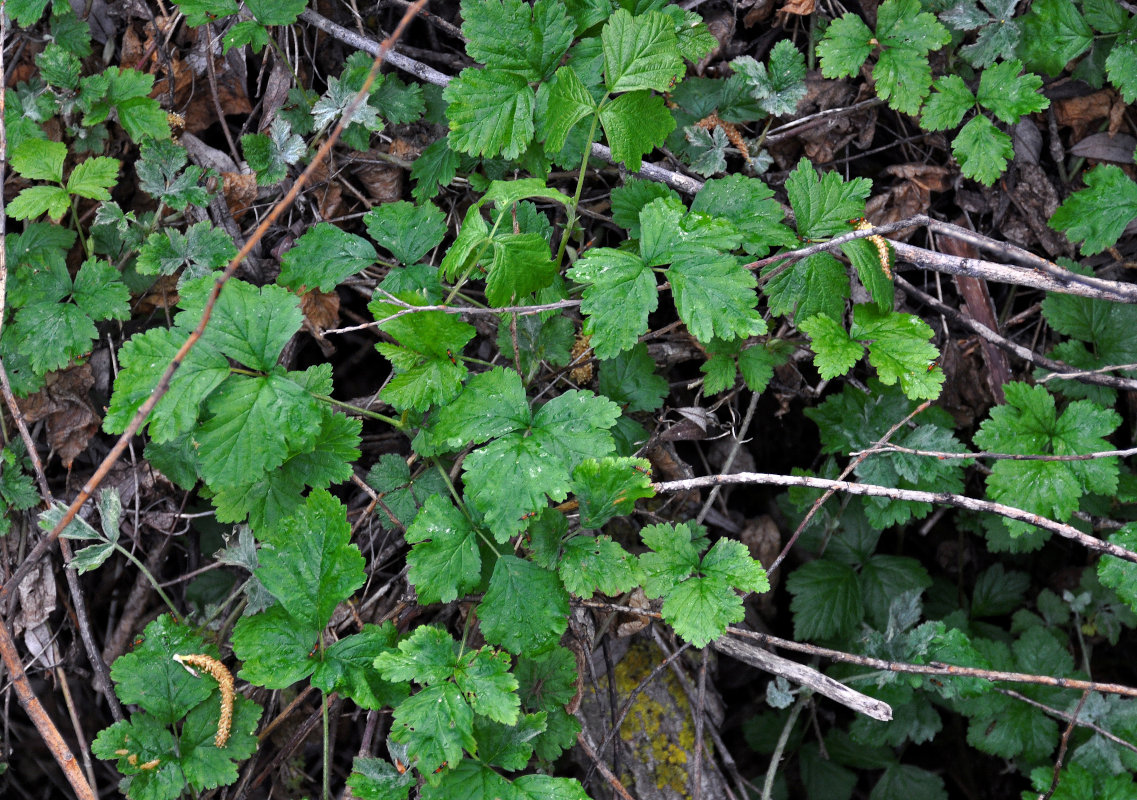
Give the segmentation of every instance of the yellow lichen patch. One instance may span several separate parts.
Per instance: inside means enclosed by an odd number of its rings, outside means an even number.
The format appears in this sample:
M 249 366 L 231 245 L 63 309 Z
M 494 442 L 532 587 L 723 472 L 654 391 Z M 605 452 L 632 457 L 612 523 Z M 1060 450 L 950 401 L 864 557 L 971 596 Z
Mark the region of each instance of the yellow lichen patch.
M 669 669 L 657 676 L 649 687 L 638 695 L 621 727 L 621 739 L 634 749 L 636 757 L 651 765 L 657 788 L 667 788 L 683 797 L 688 795 L 689 759 L 695 744 L 694 722 L 688 700 L 675 674 Z M 617 696 L 623 700 L 652 672 L 661 658 L 659 651 L 646 643 L 634 644 L 615 668 Z

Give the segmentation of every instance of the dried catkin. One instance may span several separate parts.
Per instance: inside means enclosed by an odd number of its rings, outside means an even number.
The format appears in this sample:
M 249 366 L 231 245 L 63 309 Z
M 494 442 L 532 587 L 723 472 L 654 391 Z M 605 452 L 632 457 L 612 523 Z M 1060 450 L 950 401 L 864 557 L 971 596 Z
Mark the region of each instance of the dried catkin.
M 876 246 L 881 266 L 886 276 L 891 280 L 892 276 L 890 261 L 890 254 L 888 245 L 884 237 L 877 235 L 873 235 L 866 238 Z M 860 218 L 854 221 L 855 229 L 859 231 L 871 230 L 874 226 L 864 218 Z
M 173 658 L 197 678 L 198 674 L 192 667 L 196 667 L 210 674 L 218 683 L 221 696 L 221 705 L 218 726 L 214 741 L 217 748 L 224 748 L 231 734 L 232 717 L 235 695 L 233 677 L 227 668 L 217 659 L 205 654 L 191 654 L 187 655 L 174 655 Z

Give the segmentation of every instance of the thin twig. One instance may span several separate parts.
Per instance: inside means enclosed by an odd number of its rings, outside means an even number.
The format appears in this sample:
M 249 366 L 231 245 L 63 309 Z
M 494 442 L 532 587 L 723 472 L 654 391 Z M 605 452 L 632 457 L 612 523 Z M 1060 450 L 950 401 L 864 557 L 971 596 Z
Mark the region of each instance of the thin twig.
M 1016 246 L 990 239 L 974 232 L 919 214 L 888 224 L 842 234 L 824 242 L 763 258 L 745 265 L 751 269 L 758 269 L 779 262 L 778 270 L 809 255 L 830 251 L 851 240 L 922 226 L 932 231 L 963 240 L 989 251 L 995 250 L 1009 259 L 1024 262 L 1026 266 L 1016 266 L 934 252 L 902 242 L 890 241 L 898 256 L 920 268 L 956 275 L 963 275 L 1054 292 L 1117 302 L 1137 303 L 1137 286 L 1130 284 L 1077 275 Z M 772 278 L 773 271 L 761 277 L 764 282 Z
M 460 315 L 495 315 L 513 313 L 523 316 L 533 315 L 547 311 L 580 306 L 581 300 L 562 300 L 544 304 L 528 306 L 514 306 L 483 308 L 477 307 L 440 305 L 416 306 L 401 300 L 382 289 L 376 289 L 376 296 L 393 305 L 400 306 L 401 310 L 375 321 L 352 326 L 324 331 L 324 335 L 340 334 L 373 328 L 377 327 L 405 315 L 429 311 L 440 311 L 446 313 Z
M 593 763 L 596 769 L 608 782 L 611 787 L 625 800 L 636 800 L 619 780 L 607 767 L 599 757 L 585 730 L 582 728 L 578 734 L 578 742 L 585 753 Z
M 652 484 L 657 492 L 680 492 L 722 484 L 754 484 L 805 487 L 825 490 L 832 488 L 852 494 L 882 497 L 898 500 L 947 505 L 979 512 L 996 514 L 1006 518 L 1027 523 L 1080 543 L 1088 549 L 1137 564 L 1137 553 L 1082 533 L 1072 526 L 1057 522 L 1025 510 L 990 501 L 980 500 L 947 492 L 934 492 L 900 489 L 883 486 L 832 480 L 808 476 L 794 476 L 766 473 L 735 473 L 723 475 L 713 475 Z
M 1137 754 L 1137 745 L 1133 744 L 1089 721 L 1078 718 L 1071 714 L 1046 705 L 1016 691 L 999 687 L 995 690 L 1004 695 L 1036 707 L 1048 714 L 1067 722 L 1075 721 L 1078 726 L 1086 728 L 1116 744 Z
M 365 101 L 384 58 L 394 40 L 401 36 L 406 26 L 427 0 L 417 0 L 404 16 L 390 37 L 383 42 L 366 80 L 312 160 L 283 197 L 273 208 L 216 280 L 203 308 L 201 319 L 165 369 L 156 387 L 142 404 L 108 454 L 85 484 L 53 530 L 37 544 L 10 578 L 0 588 L 1 605 L 31 568 L 47 551 L 115 464 L 157 403 L 167 393 L 173 375 L 202 335 L 211 317 L 221 289 L 268 230 L 285 211 L 324 161 L 358 107 Z
M 735 434 L 731 449 L 722 467 L 722 472 L 727 472 L 731 469 L 746 436 L 753 418 L 760 395 L 759 392 L 752 392 L 750 403 L 741 425 Z M 696 522 L 701 524 L 710 510 L 722 487 L 716 486 L 711 489 L 705 502 L 696 518 Z
M 814 502 L 808 512 L 798 525 L 793 534 L 767 570 L 767 573 L 772 573 L 779 567 L 811 520 L 824 504 L 838 489 L 830 488 Z M 930 405 L 930 401 L 925 401 L 896 423 L 879 439 L 876 445 L 880 445 L 886 442 L 899 430 Z M 841 472 L 838 478 L 842 480 L 860 465 L 867 456 L 862 455 L 853 459 Z
M 1059 776 L 1067 750 L 1070 737 L 1076 725 L 1078 717 L 1090 693 L 1087 689 L 1082 694 L 1076 707 L 1070 718 L 1061 738 L 1059 751 L 1053 769 L 1052 780 L 1048 790 L 1039 796 L 1038 800 L 1050 800 L 1059 785 Z
M 1063 363 L 1035 353 L 1031 350 L 1011 341 L 969 316 L 927 294 L 900 276 L 895 276 L 895 284 L 909 296 L 914 297 L 922 303 L 952 321 L 967 328 L 987 341 L 1008 352 L 1028 362 L 1062 374 L 1061 377 L 1079 380 L 1084 383 L 1131 391 L 1137 390 L 1137 380 L 1093 373 L 1081 372 Z
M 914 449 L 888 443 L 878 443 L 864 450 L 854 451 L 848 455 L 858 457 L 886 453 L 900 453 L 935 458 L 939 460 L 976 459 L 1030 461 L 1083 461 L 1114 457 L 1128 457 L 1137 454 L 1137 447 L 1122 450 L 1102 451 L 1086 454 L 1060 455 L 1017 454 L 1009 453 L 933 451 Z

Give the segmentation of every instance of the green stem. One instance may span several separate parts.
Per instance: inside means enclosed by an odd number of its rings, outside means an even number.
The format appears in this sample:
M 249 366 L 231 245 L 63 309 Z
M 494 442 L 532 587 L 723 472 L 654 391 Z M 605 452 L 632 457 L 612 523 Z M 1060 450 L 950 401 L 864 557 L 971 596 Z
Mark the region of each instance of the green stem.
M 113 547 L 135 565 L 147 579 L 169 609 L 176 617 L 180 615 L 178 610 L 166 593 L 163 590 L 154 577 L 142 562 L 129 551 L 116 542 L 114 542 Z
M 323 800 L 330 800 L 331 796 L 330 791 L 330 760 L 331 756 L 330 749 L 329 715 L 328 710 L 328 695 L 321 690 L 322 707 L 323 753 L 322 796 Z
M 561 239 L 556 259 L 558 270 L 561 268 L 567 243 L 577 219 L 576 209 L 580 201 L 587 172 L 587 166 L 590 153 L 590 146 L 586 146 L 583 154 L 576 187 L 571 204 L 567 209 L 567 221 Z M 594 113 L 587 141 L 589 143 L 593 142 L 599 120 L 600 109 L 607 100 L 607 95 L 597 107 L 597 111 Z
M 360 415 L 364 416 L 384 422 L 398 429 L 402 429 L 402 423 L 397 419 L 341 401 L 326 395 L 313 393 L 312 396 L 317 399 Z
M 770 800 L 772 793 L 778 765 L 780 761 L 791 732 L 797 719 L 809 698 L 803 693 L 798 698 L 787 719 L 770 760 L 770 764 L 766 773 L 761 800 Z

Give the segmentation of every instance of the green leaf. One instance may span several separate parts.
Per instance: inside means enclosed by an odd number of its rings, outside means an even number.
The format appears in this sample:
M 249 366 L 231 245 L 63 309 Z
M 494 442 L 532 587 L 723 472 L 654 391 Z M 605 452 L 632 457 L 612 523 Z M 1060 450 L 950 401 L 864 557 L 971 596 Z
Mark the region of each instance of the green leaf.
M 481 576 L 481 559 L 475 530 L 465 516 L 445 497 L 436 495 L 428 498 L 411 525 L 406 530 L 406 541 L 413 546 L 407 558 L 409 580 L 416 588 L 416 593 L 421 604 L 448 603 L 477 587 Z
M 184 268 L 179 284 L 183 286 L 186 281 L 212 274 L 214 270 L 224 267 L 237 253 L 237 249 L 231 237 L 224 230 L 216 228 L 204 220 L 189 227 L 184 234 L 170 228 L 151 234 L 139 252 L 136 268 L 140 274 L 155 274 L 170 275 Z
M 699 554 L 707 545 L 705 530 L 700 524 L 681 523 L 674 526 L 663 524 L 648 525 L 640 531 L 641 539 L 653 551 L 640 555 L 640 563 L 645 575 L 644 591 L 651 597 L 659 597 L 691 574 L 698 566 Z
M 824 239 L 850 230 L 849 220 L 864 216 L 864 202 L 871 190 L 871 181 L 860 177 L 846 183 L 837 172 L 829 172 L 819 177 L 810 161 L 803 157 L 786 181 L 786 190 L 795 215 L 799 236 L 807 240 Z
M 440 244 L 447 231 L 443 214 L 432 204 L 428 203 L 418 206 L 404 201 L 380 205 L 363 216 L 369 234 L 380 246 L 391 252 L 400 263 L 411 266 Z
M 640 238 L 640 211 L 655 199 L 669 197 L 681 203 L 678 193 L 662 184 L 637 178 L 629 178 L 623 185 L 613 188 L 611 193 L 612 215 L 615 223 L 628 231 L 630 238 L 636 239 Z M 700 208 L 701 213 L 713 214 L 719 213 L 716 209 Z M 718 182 L 709 180 L 705 186 Z M 740 209 L 739 213 L 746 213 Z
M 70 198 L 65 189 L 61 187 L 47 186 L 32 186 L 21 191 L 7 206 L 7 214 L 13 218 L 20 220 L 36 218 L 45 213 L 53 220 L 59 221 L 71 206 Z
M 751 256 L 764 257 L 775 247 L 795 247 L 799 244 L 796 235 L 782 221 L 784 213 L 773 192 L 760 180 L 739 174 L 733 174 L 721 179 L 708 180 L 692 202 L 691 211 L 728 219 L 743 238 L 741 244 L 744 251 Z M 618 224 L 624 225 L 616 216 L 616 190 L 613 194 L 613 215 Z
M 13 0 L 7 11 L 20 27 L 29 27 L 38 22 L 49 0 Z
M 395 682 L 413 680 L 424 685 L 441 683 L 450 679 L 458 665 L 456 643 L 446 631 L 432 626 L 424 626 L 415 630 L 409 637 L 398 643 L 397 650 L 388 650 L 375 658 L 375 667 L 387 681 Z
M 583 328 L 584 334 L 592 337 L 591 343 L 598 359 L 610 359 L 634 346 L 639 337 L 648 330 L 648 315 L 658 307 L 658 297 L 655 276 L 642 259 L 633 254 L 609 248 L 597 248 L 590 251 L 570 268 L 568 275 L 573 280 L 586 285 L 580 310 L 587 315 Z
M 906 592 L 921 592 L 932 585 L 932 579 L 925 568 L 916 559 L 898 556 L 874 554 L 863 566 L 859 576 L 860 588 L 867 621 L 878 630 L 886 630 L 890 620 L 890 606 L 895 599 Z
M 675 527 L 652 525 L 640 532 L 644 541 L 653 551 L 640 556 L 640 564 L 645 574 L 644 592 L 650 597 L 662 596 L 664 600 L 662 611 L 664 619 L 672 625 L 677 633 L 697 647 L 702 647 L 725 632 L 726 626 L 743 618 L 742 602 L 735 590 L 766 592 L 770 588 L 764 570 L 751 557 L 743 544 L 727 539 L 719 540 L 700 560 L 697 554 L 705 544 L 702 526 L 682 524 Z
M 589 600 L 596 591 L 611 596 L 618 596 L 638 585 L 639 571 L 636 559 L 608 536 L 583 536 L 575 536 L 567 542 L 558 568 L 558 572 L 567 590 L 575 596 Z
M 443 98 L 449 103 L 447 114 L 450 124 L 449 146 L 456 151 L 492 157 L 499 154 L 508 159 L 516 158 L 526 149 L 534 134 L 534 119 L 535 96 L 524 76 L 500 70 L 467 68 L 445 88 Z
M 67 153 L 66 144 L 40 139 L 27 139 L 12 151 L 10 163 L 14 170 L 23 177 L 32 180 L 52 181 L 56 183 L 63 183 L 63 168 Z
M 569 133 L 578 122 L 595 112 L 597 105 L 572 67 L 565 66 L 558 69 L 553 79 L 541 87 L 547 95 L 547 101 L 541 115 L 540 128 L 544 136 L 546 153 L 554 153 L 560 151 L 564 146 Z
M 231 634 L 234 653 L 243 663 L 239 676 L 251 682 L 272 689 L 286 688 L 312 674 L 319 663 L 307 657 L 321 629 L 305 627 L 282 607 L 276 604 L 264 612 L 240 618 Z
M 1030 588 L 1030 577 L 1025 573 L 1017 571 L 1006 572 L 1002 564 L 997 563 L 978 574 L 972 593 L 970 615 L 972 619 L 1005 615 L 1023 606 L 1025 592 Z
M 798 322 L 799 328 L 811 338 L 815 364 L 822 378 L 829 379 L 848 373 L 865 352 L 863 346 L 849 337 L 843 327 L 828 316 L 816 315 Z
M 408 696 L 409 688 L 405 684 L 387 682 L 380 677 L 373 665 L 378 656 L 395 648 L 399 635 L 392 622 L 388 621 L 381 626 L 368 624 L 359 632 L 350 635 L 334 643 L 323 653 L 322 659 L 312 676 L 312 684 L 326 692 L 339 692 L 349 697 L 362 708 L 374 709 L 396 705 Z
M 410 470 L 405 459 L 395 454 L 384 454 L 368 473 L 366 477 L 367 483 L 378 492 L 383 493 L 384 503 L 402 526 L 409 526 L 413 521 L 420 508 L 430 496 L 446 493 L 446 484 L 440 473 L 435 469 L 427 469 L 412 480 Z M 390 528 L 381 517 L 380 523 Z
M 925 53 L 906 47 L 893 47 L 884 50 L 881 54 L 872 74 L 876 84 L 876 90 L 879 97 L 887 101 L 890 107 L 902 113 L 915 115 L 929 92 L 932 79 L 930 66 Z
M 382 324 L 381 329 L 399 342 L 398 346 L 381 342 L 375 347 L 396 367 L 396 373 L 383 389 L 382 398 L 400 410 L 411 409 L 423 411 L 433 405 L 441 405 L 453 399 L 461 389 L 461 383 L 468 370 L 456 357 L 475 334 L 475 329 L 456 315 L 440 311 L 425 311 L 396 318 Z M 374 311 L 378 311 L 376 300 L 368 306 Z
M 67 191 L 71 194 L 90 199 L 102 201 L 110 201 L 109 189 L 116 185 L 118 170 L 121 165 L 117 159 L 106 157 L 94 157 L 75 165 L 67 181 Z
M 504 555 L 496 563 L 487 592 L 478 608 L 483 633 L 488 641 L 501 645 L 513 653 L 538 653 L 555 644 L 567 627 L 568 598 L 557 574 L 511 555 Z
M 521 530 L 523 517 L 544 507 L 547 497 L 555 502 L 563 501 L 570 486 L 569 473 L 584 457 L 600 457 L 614 450 L 614 442 L 608 430 L 620 415 L 618 407 L 610 401 L 582 391 L 571 391 L 553 399 L 534 413 L 527 437 L 523 431 L 515 431 L 471 453 L 464 462 L 464 478 L 468 495 L 486 515 L 486 522 L 499 542 Z
M 1084 174 L 1086 188 L 1074 193 L 1057 209 L 1048 222 L 1053 229 L 1061 231 L 1073 242 L 1082 242 L 1081 251 L 1083 255 L 1094 255 L 1115 244 L 1130 221 L 1137 216 L 1137 183 L 1129 179 L 1119 167 L 1112 165 L 1100 165 Z
M 850 566 L 825 559 L 820 559 L 802 565 L 789 574 L 785 585 L 793 597 L 791 604 L 794 620 L 795 639 L 828 639 L 848 634 L 861 622 L 864 612 L 860 585 L 855 572 Z
M 549 244 L 542 235 L 535 233 L 500 234 L 494 238 L 492 246 L 492 260 L 486 281 L 486 296 L 490 303 L 497 306 L 509 305 L 532 293 L 550 286 L 557 272 L 557 264 L 550 252 Z
M 374 249 L 366 239 L 347 232 L 330 223 L 320 223 L 306 231 L 282 257 L 278 283 L 293 290 L 316 289 L 326 293 L 334 290 L 336 286 L 351 276 L 375 263 L 377 255 Z
M 257 174 L 257 183 L 261 186 L 269 186 L 275 184 L 286 178 L 289 166 L 297 163 L 305 154 L 306 146 L 302 138 L 293 132 L 290 123 L 285 119 L 279 117 L 273 121 L 269 133 L 247 134 L 241 137 L 242 150 L 249 165 Z
M 948 800 L 948 795 L 941 777 L 931 772 L 914 766 L 903 764 L 893 764 L 886 768 L 884 773 L 877 782 L 870 793 L 869 800 L 911 800 L 916 797 L 922 800 Z
M 769 58 L 769 70 L 749 56 L 744 56 L 734 59 L 731 63 L 733 70 L 745 77 L 751 94 L 763 109 L 772 116 L 786 116 L 795 112 L 798 104 L 806 95 L 806 65 L 804 56 L 790 40 L 782 40 L 772 48 Z
M 933 92 L 929 97 L 923 108 L 920 124 L 925 130 L 942 130 L 955 127 L 960 124 L 965 113 L 975 105 L 976 99 L 959 75 L 946 75 L 936 79 L 933 84 Z
M 1106 69 L 1110 81 L 1118 90 L 1126 103 L 1130 104 L 1137 100 L 1137 43 L 1132 40 L 1125 41 L 1119 40 L 1115 44 L 1106 60 Z
M 615 161 L 624 163 L 630 171 L 638 171 L 642 163 L 642 157 L 664 142 L 675 126 L 675 119 L 668 110 L 661 96 L 643 90 L 630 92 L 618 96 L 600 108 L 600 120 Z
M 869 293 L 879 311 L 886 312 L 894 308 L 895 288 L 892 279 L 893 251 L 886 239 L 880 250 L 870 239 L 857 239 L 844 243 L 841 247 L 843 253 L 848 257 L 851 264 L 855 269 L 861 284 Z
M 200 446 L 199 453 L 202 475 L 209 484 L 221 486 L 243 484 L 250 475 L 259 475 L 280 466 L 291 451 L 305 449 L 312 441 L 317 430 L 320 411 L 316 402 L 304 388 L 288 377 L 274 374 L 263 377 L 229 376 L 209 397 L 206 404 L 207 416 L 195 437 Z
M 116 659 L 111 668 L 111 676 L 115 683 L 115 693 L 123 703 L 137 705 L 163 724 L 170 724 L 181 719 L 193 708 L 209 698 L 213 690 L 207 682 L 193 676 L 170 657 L 174 654 L 188 654 L 205 652 L 204 640 L 186 625 L 175 623 L 169 614 L 164 614 L 145 627 L 142 643 L 129 652 Z
M 1097 566 L 1097 574 L 1102 585 L 1114 590 L 1121 599 L 1133 609 L 1137 609 L 1137 566 L 1112 556 L 1101 556 Z M 1130 523 L 1109 537 L 1109 542 L 1132 551 L 1137 551 L 1137 524 Z
M 499 367 L 472 377 L 456 400 L 440 409 L 432 430 L 435 440 L 449 449 L 458 449 L 470 442 L 479 443 L 530 425 L 531 417 L 523 385 L 517 372 Z
M 176 210 L 184 210 L 188 205 L 205 206 L 209 201 L 209 192 L 199 184 L 205 172 L 197 165 L 187 166 L 188 154 L 183 146 L 168 140 L 145 140 L 140 147 L 140 159 L 135 165 L 140 187 L 147 193 Z
M 654 496 L 650 478 L 650 463 L 646 459 L 614 458 L 609 457 L 599 460 L 587 459 L 581 462 L 573 472 L 573 491 L 580 504 L 580 526 L 585 529 L 598 529 L 614 517 L 631 513 L 637 499 Z
M 310 628 L 323 629 L 336 607 L 364 583 L 363 558 L 357 546 L 351 543 L 351 526 L 347 521 L 345 507 L 325 490 L 314 490 L 297 512 L 274 527 L 269 535 L 263 531 L 259 533 L 262 538 L 268 538 L 273 547 L 263 547 L 259 553 L 259 566 L 255 573 L 264 586 L 290 615 Z
M 120 366 L 103 426 L 108 433 L 121 433 L 157 384 L 162 373 L 186 338 L 186 332 L 157 328 L 133 336 L 119 351 Z M 229 374 L 229 365 L 226 358 L 207 343 L 200 342 L 189 353 L 171 380 L 169 391 L 157 404 L 147 420 L 150 435 L 154 442 L 167 442 L 190 430 L 196 421 L 205 399 Z
M 1029 13 L 1022 18 L 1023 41 L 1028 53 L 1028 62 L 1036 64 L 1053 76 L 1062 72 L 1068 62 L 1085 52 L 1093 43 L 1093 32 L 1071 0 L 1039 0 L 1032 4 Z
M 347 785 L 359 800 L 407 800 L 411 789 L 416 783 L 414 773 L 409 770 L 400 773 L 392 763 L 378 758 L 358 756 L 353 761 L 353 770 L 347 781 Z
M 230 280 L 220 294 L 207 330 L 202 338 L 227 356 L 249 367 L 266 372 L 272 370 L 283 348 L 300 327 L 303 318 L 297 297 L 282 287 L 272 285 L 257 287 L 239 280 Z M 185 310 L 175 319 L 180 327 L 194 327 L 198 321 L 203 298 L 195 295 L 195 300 L 183 303 Z
M 352 465 L 359 457 L 361 422 L 324 408 L 318 431 L 313 441 L 290 453 L 280 467 L 262 474 L 252 482 L 213 487 L 215 492 L 213 500 L 218 520 L 224 522 L 239 522 L 248 517 L 249 523 L 259 530 L 275 525 L 303 504 L 305 487 L 322 488 L 348 480 L 352 475 Z
M 1106 438 L 1121 422 L 1116 413 L 1086 401 L 1074 401 L 1059 416 L 1053 396 L 1045 389 L 1015 382 L 1005 385 L 1006 405 L 995 407 L 975 435 L 975 444 L 988 451 L 1023 454 L 1060 455 L 1082 454 L 1112 449 Z M 1022 461 L 1002 460 L 995 462 L 987 479 L 988 494 L 991 499 L 1065 522 L 1078 507 L 1081 497 L 1090 493 L 1112 493 L 1117 486 L 1118 464 L 1115 456 L 1085 461 Z M 1006 521 L 1013 536 L 1031 530 L 1025 523 Z
M 431 144 L 419 155 L 411 169 L 411 179 L 415 181 L 415 187 L 412 193 L 417 202 L 423 203 L 436 195 L 441 187 L 447 186 L 455 177 L 460 161 L 460 156 L 448 146 L 448 140 L 444 138 Z
M 95 320 L 115 319 L 124 320 L 130 318 L 130 291 L 122 281 L 120 273 L 108 262 L 92 258 L 84 261 L 75 277 L 72 293 L 72 298 L 82 311 Z
M 821 313 L 835 322 L 843 318 L 851 289 L 845 266 L 829 253 L 817 253 L 790 264 L 764 285 L 763 292 L 768 297 L 770 312 L 800 321 Z
M 660 92 L 668 91 L 683 73 L 684 69 L 673 24 L 667 16 L 654 11 L 634 17 L 621 7 L 609 18 L 601 33 L 604 54 L 606 86 L 611 93 L 653 89 Z
M 520 699 L 516 692 L 518 685 L 516 677 L 510 672 L 511 660 L 507 653 L 484 648 L 465 653 L 460 659 L 454 674 L 454 681 L 476 713 L 505 725 L 513 725 L 518 722 Z
M 463 748 L 476 753 L 476 742 L 472 734 L 473 712 L 454 683 L 442 683 L 429 686 L 401 703 L 394 710 L 390 738 L 398 743 L 406 744 L 409 751 L 417 756 L 417 767 L 421 773 L 429 775 L 446 763 L 458 765 L 462 758 Z
M 716 337 L 723 339 L 743 338 L 766 333 L 766 324 L 757 310 L 754 290 L 756 280 L 751 272 L 743 267 L 734 256 L 724 255 L 714 260 L 693 258 L 676 261 L 667 271 L 679 315 L 693 335 L 702 342 L 707 342 Z
M 261 24 L 268 26 L 294 24 L 306 5 L 305 0 L 245 0 L 247 8 Z
M 902 389 L 911 399 L 933 399 L 938 395 L 945 376 L 939 368 L 929 369 L 939 354 L 930 341 L 935 332 L 917 316 L 888 311 L 882 312 L 874 306 L 863 304 L 854 307 L 854 318 L 849 335 L 851 339 L 868 343 L 869 361 L 876 369 L 882 383 L 893 386 L 898 380 Z
M 1039 76 L 1028 73 L 1024 75 L 1019 74 L 1022 70 L 1022 61 L 1016 60 L 997 64 L 985 70 L 981 78 L 977 94 L 979 104 L 993 113 L 995 117 L 1007 124 L 1014 124 L 1024 115 L 1037 112 L 1049 107 L 1050 100 L 1039 92 L 1043 82 Z
M 853 76 L 868 57 L 874 48 L 873 32 L 856 14 L 847 13 L 836 19 L 827 27 L 821 42 L 817 45 L 817 52 L 821 60 L 821 69 L 823 77 L 833 79 Z
M 478 756 L 480 761 L 487 766 L 498 766 L 512 770 L 524 769 L 532 757 L 535 746 L 534 740 L 546 731 L 548 715 L 545 711 L 532 714 L 525 714 L 511 727 L 482 718 L 475 718 L 475 736 L 478 742 L 479 750 Z
M 645 343 L 638 342 L 629 350 L 601 362 L 598 384 L 599 392 L 620 405 L 627 412 L 658 410 L 669 391 L 667 380 L 655 373 L 655 363 L 649 354 Z
M 563 4 L 549 0 L 539 0 L 531 5 L 520 0 L 468 0 L 462 3 L 463 33 L 467 40 L 467 55 L 491 68 L 515 72 L 530 81 L 542 80 L 557 66 L 573 39 L 574 25 L 567 15 Z
M 92 341 L 98 338 L 98 333 L 91 319 L 76 305 L 69 303 L 37 302 L 21 308 L 15 316 L 11 331 L 19 345 L 21 352 L 30 354 L 29 359 L 32 368 L 38 375 L 66 367 L 72 359 L 82 355 L 90 349 Z
M 187 25 L 191 27 L 200 27 L 210 22 L 219 20 L 238 13 L 238 6 L 235 0 L 175 0 L 175 4 L 185 16 Z
M 244 20 L 231 25 L 226 31 L 223 42 L 223 52 L 227 53 L 234 47 L 240 48 L 245 45 L 249 45 L 254 53 L 258 53 L 269 45 L 270 35 L 266 28 L 256 20 Z

